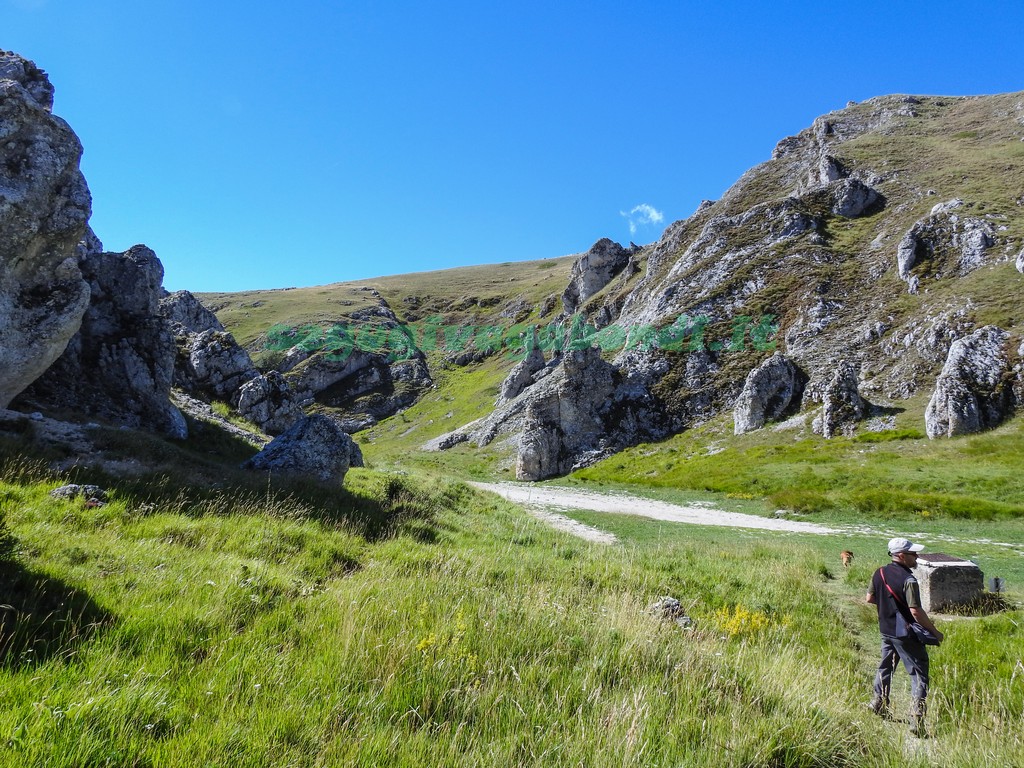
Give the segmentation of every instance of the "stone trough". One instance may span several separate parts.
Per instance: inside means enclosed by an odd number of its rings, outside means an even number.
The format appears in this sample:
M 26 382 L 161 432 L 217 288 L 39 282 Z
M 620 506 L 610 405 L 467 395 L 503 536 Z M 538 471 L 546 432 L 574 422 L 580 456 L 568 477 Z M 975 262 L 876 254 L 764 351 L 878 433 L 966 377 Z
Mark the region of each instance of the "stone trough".
M 949 607 L 969 605 L 980 597 L 984 588 L 984 577 L 979 567 L 971 561 L 940 553 L 920 553 L 917 565 L 913 570 L 919 584 L 923 608 L 928 612 L 941 611 Z

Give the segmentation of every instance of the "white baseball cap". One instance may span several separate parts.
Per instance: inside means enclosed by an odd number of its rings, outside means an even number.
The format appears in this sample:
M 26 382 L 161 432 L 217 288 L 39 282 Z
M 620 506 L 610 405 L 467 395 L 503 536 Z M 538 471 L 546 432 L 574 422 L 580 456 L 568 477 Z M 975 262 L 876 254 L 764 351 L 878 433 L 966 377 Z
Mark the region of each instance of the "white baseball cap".
M 918 544 L 914 544 L 906 538 L 893 538 L 888 543 L 888 552 L 891 554 L 896 554 L 904 552 L 919 552 L 923 550 L 925 546 Z

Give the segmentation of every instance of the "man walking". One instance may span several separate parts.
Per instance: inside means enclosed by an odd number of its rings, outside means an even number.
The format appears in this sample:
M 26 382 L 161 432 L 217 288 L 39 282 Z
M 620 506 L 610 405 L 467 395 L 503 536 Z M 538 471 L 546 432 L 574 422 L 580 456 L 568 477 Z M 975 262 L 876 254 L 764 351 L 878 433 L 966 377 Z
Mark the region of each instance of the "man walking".
M 870 707 L 876 713 L 884 717 L 888 714 L 891 679 L 898 658 L 911 678 L 912 703 L 911 708 L 911 733 L 916 736 L 925 736 L 924 724 L 929 677 L 929 660 L 926 648 L 909 629 L 903 637 L 897 636 L 897 615 L 909 616 L 930 631 L 941 641 L 943 636 L 934 625 L 921 605 L 919 585 L 911 570 L 917 564 L 917 553 L 925 548 L 904 538 L 894 538 L 887 543 L 892 562 L 875 572 L 865 600 L 877 606 L 879 625 L 881 636 L 881 657 L 874 683 L 874 692 Z

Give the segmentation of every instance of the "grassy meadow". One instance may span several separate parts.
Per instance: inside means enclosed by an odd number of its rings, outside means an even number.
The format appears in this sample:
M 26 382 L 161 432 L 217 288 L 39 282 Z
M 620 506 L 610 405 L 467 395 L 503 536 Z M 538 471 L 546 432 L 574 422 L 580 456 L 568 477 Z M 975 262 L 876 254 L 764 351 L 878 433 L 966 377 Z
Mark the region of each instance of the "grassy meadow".
M 356 469 L 338 492 L 303 486 L 274 489 L 229 474 L 222 489 L 194 487 L 167 477 L 110 484 L 111 503 L 97 508 L 47 495 L 64 479 L 10 452 L 0 466 L 0 509 L 14 538 L 13 557 L 3 565 L 5 595 L 0 670 L 0 765 L 247 766 L 420 765 L 757 766 L 1013 765 L 1024 749 L 1024 678 L 1021 611 L 945 621 L 949 640 L 935 655 L 930 741 L 911 740 L 904 724 L 879 721 L 865 709 L 877 643 L 872 613 L 860 600 L 873 563 L 864 556 L 846 573 L 835 562 L 838 545 L 820 537 L 760 534 L 615 518 L 593 521 L 620 534 L 619 546 L 592 545 L 553 531 L 506 503 L 456 482 Z M 663 594 L 678 597 L 694 623 L 685 629 L 647 612 Z M 894 695 L 898 708 L 906 703 L 906 677 L 901 672 Z

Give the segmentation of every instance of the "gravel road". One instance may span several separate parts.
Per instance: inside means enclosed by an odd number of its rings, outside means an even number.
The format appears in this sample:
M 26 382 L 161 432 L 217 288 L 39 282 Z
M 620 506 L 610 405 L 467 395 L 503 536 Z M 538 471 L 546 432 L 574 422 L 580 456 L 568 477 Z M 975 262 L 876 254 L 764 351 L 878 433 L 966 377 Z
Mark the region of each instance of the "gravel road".
M 840 532 L 821 525 L 782 518 L 772 518 L 720 510 L 709 504 L 681 505 L 613 492 L 603 493 L 566 488 L 510 483 L 473 483 L 474 487 L 495 493 L 510 501 L 524 505 L 538 516 L 556 527 L 587 539 L 608 542 L 609 533 L 577 522 L 558 514 L 554 510 L 579 509 L 610 513 L 635 515 L 658 520 L 709 526 L 737 527 L 786 532 L 821 534 L 834 534 Z

